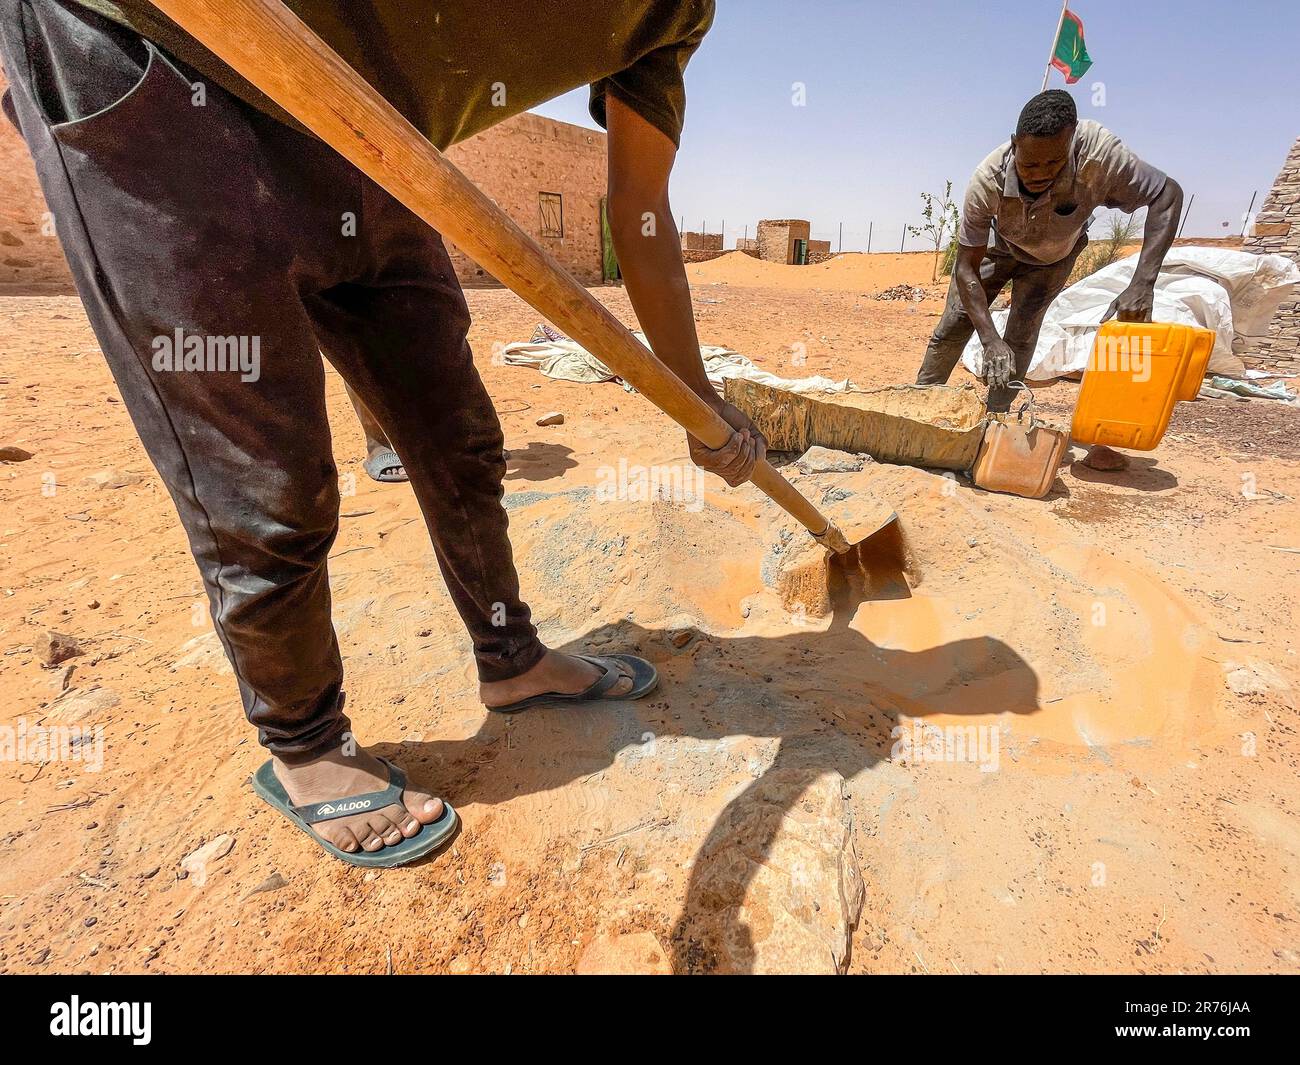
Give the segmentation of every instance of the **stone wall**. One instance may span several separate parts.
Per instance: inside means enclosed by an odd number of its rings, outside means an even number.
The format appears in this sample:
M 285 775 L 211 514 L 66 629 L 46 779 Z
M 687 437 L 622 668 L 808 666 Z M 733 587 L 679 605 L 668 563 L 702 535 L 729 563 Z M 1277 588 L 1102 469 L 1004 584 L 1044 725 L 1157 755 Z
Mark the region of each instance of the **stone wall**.
M 597 284 L 602 280 L 600 202 L 606 191 L 606 140 L 605 133 L 524 113 L 450 149 L 448 156 L 522 227 L 558 259 L 563 266 L 584 283 Z M 0 117 L 0 287 L 12 291 L 73 291 L 71 276 L 54 232 L 25 144 L 7 119 Z M 559 193 L 563 236 L 542 236 L 542 193 Z M 495 283 L 475 263 L 449 245 L 458 275 L 465 284 Z M 7 85 L 0 71 L 0 93 Z
M 719 258 L 732 253 L 721 249 L 708 251 L 694 251 L 684 250 L 682 253 L 683 261 L 688 264 L 704 262 Z
M 1297 139 L 1274 185 L 1257 216 L 1253 231 L 1244 242 L 1244 249 L 1261 254 L 1272 253 L 1284 254 L 1300 264 L 1300 139 Z M 1282 304 L 1271 323 L 1268 339 L 1253 353 L 1271 361 L 1300 359 L 1300 293 L 1293 293 L 1292 297 Z
M 811 265 L 827 261 L 834 256 L 831 250 L 831 242 L 827 240 L 810 240 L 808 241 L 807 258 L 807 264 Z
M 723 234 L 719 233 L 714 234 L 688 231 L 681 235 L 683 252 L 718 252 L 723 250 Z

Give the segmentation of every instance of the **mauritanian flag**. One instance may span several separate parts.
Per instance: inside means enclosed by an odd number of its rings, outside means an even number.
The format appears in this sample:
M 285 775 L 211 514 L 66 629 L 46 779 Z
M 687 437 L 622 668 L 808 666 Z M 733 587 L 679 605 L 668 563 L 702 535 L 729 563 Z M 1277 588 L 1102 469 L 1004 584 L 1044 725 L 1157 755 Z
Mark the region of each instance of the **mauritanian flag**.
M 1083 21 L 1072 11 L 1066 10 L 1063 16 L 1051 63 L 1058 70 L 1064 75 L 1067 84 L 1076 84 L 1093 64 L 1085 45 Z

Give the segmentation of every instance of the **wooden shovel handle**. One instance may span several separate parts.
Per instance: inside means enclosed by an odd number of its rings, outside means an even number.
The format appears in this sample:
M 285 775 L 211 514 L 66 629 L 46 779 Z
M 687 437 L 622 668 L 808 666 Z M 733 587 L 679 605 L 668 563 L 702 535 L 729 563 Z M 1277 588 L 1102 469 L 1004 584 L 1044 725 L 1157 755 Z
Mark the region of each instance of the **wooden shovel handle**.
M 725 445 L 733 430 L 622 325 L 619 321 L 466 177 L 280 0 L 152 0 L 153 4 L 316 135 L 601 360 L 692 435 L 713 449 Z M 830 523 L 765 460 L 754 471 L 752 482 L 814 534 L 824 533 Z

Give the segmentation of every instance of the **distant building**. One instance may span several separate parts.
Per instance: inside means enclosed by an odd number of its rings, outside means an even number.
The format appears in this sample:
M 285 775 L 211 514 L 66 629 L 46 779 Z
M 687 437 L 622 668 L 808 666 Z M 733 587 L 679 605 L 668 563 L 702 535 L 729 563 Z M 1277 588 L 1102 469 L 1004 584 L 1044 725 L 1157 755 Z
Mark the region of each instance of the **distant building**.
M 758 222 L 757 237 L 759 257 L 766 261 L 789 264 L 794 264 L 798 259 L 801 241 L 805 251 L 810 235 L 810 224 L 807 220 L 791 219 L 782 220 L 765 220 Z
M 723 250 L 723 233 L 712 233 L 687 231 L 681 234 L 682 247 L 683 251 L 691 251 L 710 252 Z

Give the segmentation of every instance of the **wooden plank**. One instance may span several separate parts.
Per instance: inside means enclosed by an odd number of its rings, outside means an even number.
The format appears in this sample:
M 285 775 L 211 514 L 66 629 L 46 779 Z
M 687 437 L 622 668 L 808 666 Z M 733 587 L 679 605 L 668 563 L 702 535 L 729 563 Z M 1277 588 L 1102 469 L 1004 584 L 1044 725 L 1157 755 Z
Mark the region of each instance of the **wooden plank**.
M 399 112 L 279 0 L 151 0 L 158 8 L 278 105 L 602 361 L 692 435 L 715 450 L 729 441 L 734 430 L 630 332 L 599 302 L 433 146 Z M 750 481 L 818 537 L 839 535 L 815 506 L 801 495 L 768 462 L 757 463 Z

